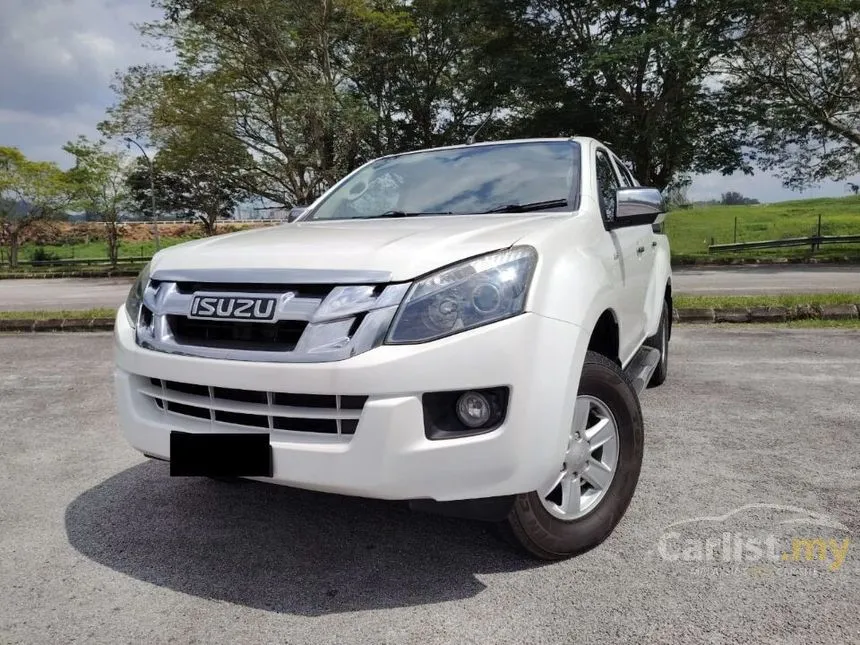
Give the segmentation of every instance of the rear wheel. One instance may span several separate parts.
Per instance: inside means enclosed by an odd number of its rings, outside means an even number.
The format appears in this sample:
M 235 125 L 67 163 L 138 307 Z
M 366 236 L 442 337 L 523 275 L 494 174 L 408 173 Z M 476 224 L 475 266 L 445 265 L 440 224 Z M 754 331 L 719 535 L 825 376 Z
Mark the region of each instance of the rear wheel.
M 649 382 L 648 387 L 655 387 L 664 383 L 667 377 L 668 370 L 669 338 L 670 315 L 669 302 L 664 300 L 661 316 L 660 325 L 656 334 L 645 341 L 644 345 L 660 350 L 660 361 Z
M 634 493 L 641 468 L 644 436 L 642 414 L 636 393 L 622 370 L 613 362 L 598 353 L 587 352 L 565 452 L 559 456 L 557 470 L 549 474 L 539 490 L 517 496 L 513 507 L 501 528 L 509 537 L 534 556 L 550 560 L 562 559 L 588 550 L 602 543 L 611 533 L 626 511 Z

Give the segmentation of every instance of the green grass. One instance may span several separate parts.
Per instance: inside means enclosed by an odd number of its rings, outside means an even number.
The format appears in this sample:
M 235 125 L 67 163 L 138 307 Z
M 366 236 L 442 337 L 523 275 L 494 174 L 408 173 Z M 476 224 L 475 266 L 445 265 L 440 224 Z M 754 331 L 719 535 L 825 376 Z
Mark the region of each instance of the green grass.
M 666 229 L 669 236 L 673 255 L 688 257 L 787 257 L 794 258 L 811 256 L 810 248 L 803 247 L 708 254 L 708 244 L 733 243 L 734 239 L 734 222 L 737 217 L 737 242 L 747 242 L 807 236 L 818 233 L 818 215 L 822 216 L 822 235 L 860 234 L 860 195 L 842 198 L 827 198 L 791 201 L 762 205 L 736 206 L 711 206 L 672 211 L 667 217 Z M 813 256 L 822 259 L 849 256 L 860 258 L 860 244 L 839 246 L 823 246 Z
M 55 255 L 60 259 L 103 259 L 107 262 L 108 252 L 107 242 L 102 241 L 93 242 L 70 245 L 37 245 L 30 243 L 23 245 L 19 251 L 19 258 L 30 261 L 37 247 Z M 119 256 L 123 258 L 149 258 L 155 253 L 154 241 L 120 241 Z M 162 248 L 171 246 L 198 238 L 188 236 L 183 237 L 165 237 L 160 240 Z
M 860 319 L 848 320 L 832 320 L 809 319 L 805 320 L 798 320 L 780 323 L 714 323 L 707 326 L 725 329 L 738 329 L 742 328 L 747 331 L 751 328 L 756 329 L 771 329 L 775 328 L 788 329 L 837 329 L 860 330 Z M 690 328 L 694 327 L 698 329 L 704 326 L 696 323 L 674 323 L 674 325 Z
M 87 310 L 27 311 L 0 311 L 0 319 L 9 320 L 35 320 L 70 319 L 115 318 L 116 310 L 109 308 L 96 308 Z
M 860 303 L 860 294 L 852 294 L 836 293 L 834 294 L 797 294 L 775 295 L 725 296 L 692 296 L 678 295 L 673 298 L 673 304 L 677 309 L 694 308 L 744 308 L 773 306 L 792 307 L 800 305 L 825 305 L 856 304 Z
M 811 257 L 821 260 L 851 260 L 860 262 L 860 244 L 836 246 L 824 246 L 812 254 L 810 248 L 802 247 L 734 252 L 708 253 L 709 243 L 730 243 L 734 241 L 734 222 L 737 217 L 737 241 L 742 242 L 809 236 L 816 233 L 818 228 L 818 215 L 822 215 L 822 235 L 860 234 L 860 195 L 841 198 L 825 198 L 782 202 L 773 204 L 742 206 L 712 206 L 673 211 L 667 217 L 666 230 L 669 235 L 673 256 L 677 262 L 739 258 L 764 260 L 779 258 L 801 259 Z M 63 259 L 107 259 L 107 246 L 105 242 L 91 242 L 86 244 L 43 246 L 45 250 Z M 119 256 L 143 258 L 150 257 L 154 252 L 154 243 L 150 241 L 135 242 L 122 241 Z M 167 247 L 194 239 L 195 236 L 161 238 L 162 246 Z M 37 247 L 33 243 L 22 246 L 20 258 L 28 261 Z

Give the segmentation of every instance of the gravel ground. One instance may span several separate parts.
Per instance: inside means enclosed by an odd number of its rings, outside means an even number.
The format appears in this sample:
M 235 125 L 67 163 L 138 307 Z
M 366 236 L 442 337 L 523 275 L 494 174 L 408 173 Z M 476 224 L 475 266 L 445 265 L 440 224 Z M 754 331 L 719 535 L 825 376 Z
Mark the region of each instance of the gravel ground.
M 669 382 L 643 395 L 647 442 L 640 486 L 624 520 L 603 546 L 562 564 L 535 563 L 511 551 L 482 524 L 413 514 L 399 504 L 345 498 L 251 483 L 232 485 L 207 480 L 169 479 L 166 465 L 148 461 L 127 446 L 117 430 L 111 387 L 111 337 L 107 334 L 0 336 L 0 643 L 422 643 L 581 643 L 860 643 L 860 545 L 854 543 L 860 531 L 860 332 L 679 326 L 673 339 Z M 724 534 L 731 540 L 776 536 L 784 551 L 793 536 L 851 541 L 842 562 L 773 562 L 721 546 Z M 701 544 L 715 559 L 701 561 Z

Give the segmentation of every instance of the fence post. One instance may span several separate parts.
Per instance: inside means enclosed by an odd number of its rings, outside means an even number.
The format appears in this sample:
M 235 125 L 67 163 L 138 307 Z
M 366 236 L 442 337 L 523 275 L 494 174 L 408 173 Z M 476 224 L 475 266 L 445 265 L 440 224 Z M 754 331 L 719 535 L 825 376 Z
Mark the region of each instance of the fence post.
M 734 221 L 734 236 L 733 243 L 737 243 L 737 226 L 738 220 L 737 216 L 735 216 Z
M 812 251 L 813 253 L 820 248 L 820 244 L 817 242 L 820 242 L 822 225 L 822 216 L 823 215 L 819 214 L 818 219 L 818 223 L 816 240 L 812 245 Z

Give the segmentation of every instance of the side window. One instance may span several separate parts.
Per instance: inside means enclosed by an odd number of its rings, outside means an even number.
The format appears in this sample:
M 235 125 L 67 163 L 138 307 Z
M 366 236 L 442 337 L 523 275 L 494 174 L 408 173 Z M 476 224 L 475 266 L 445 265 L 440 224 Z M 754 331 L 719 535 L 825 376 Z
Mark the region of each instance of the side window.
M 622 182 L 625 187 L 636 187 L 637 183 L 633 177 L 632 174 L 628 168 L 617 156 L 613 156 L 617 168 L 621 176 Z
M 614 218 L 616 197 L 616 192 L 620 185 L 616 174 L 606 152 L 602 150 L 598 150 L 596 156 L 596 172 L 600 206 L 604 220 L 609 221 Z

